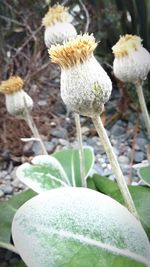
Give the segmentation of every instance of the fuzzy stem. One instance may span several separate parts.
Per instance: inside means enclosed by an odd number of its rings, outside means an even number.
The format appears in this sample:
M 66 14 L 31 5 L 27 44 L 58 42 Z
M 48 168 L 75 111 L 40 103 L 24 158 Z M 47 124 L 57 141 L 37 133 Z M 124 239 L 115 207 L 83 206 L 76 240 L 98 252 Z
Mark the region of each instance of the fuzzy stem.
M 134 86 L 136 86 L 136 89 L 138 96 L 141 108 L 144 120 L 146 128 L 147 128 L 148 136 L 150 139 L 150 119 L 146 105 L 145 99 L 144 98 L 143 91 L 141 83 L 138 83 Z
M 81 179 L 82 185 L 83 187 L 87 187 L 87 185 L 85 177 L 85 166 L 84 155 L 84 151 L 82 141 L 82 135 L 81 128 L 80 119 L 80 115 L 76 113 L 75 114 L 75 118 L 76 128 L 78 141 L 79 149 L 80 165 L 80 169 Z
M 12 245 L 8 243 L 0 242 L 0 247 L 11 251 L 14 253 L 19 254 L 15 247 Z
M 45 147 L 43 142 L 41 138 L 37 128 L 33 120 L 31 115 L 28 110 L 25 99 L 24 98 L 25 106 L 25 114 L 24 118 L 26 122 L 31 130 L 34 136 L 40 144 L 42 153 L 44 155 L 48 155 L 48 154 Z
M 92 119 L 98 134 L 100 138 L 101 142 L 104 147 L 106 153 L 110 162 L 112 169 L 114 173 L 120 190 L 124 200 L 129 210 L 134 216 L 138 218 L 138 215 L 133 201 L 127 186 L 123 175 L 120 167 L 116 156 L 114 152 L 109 139 L 106 132 L 100 117 L 99 115 L 95 115 Z

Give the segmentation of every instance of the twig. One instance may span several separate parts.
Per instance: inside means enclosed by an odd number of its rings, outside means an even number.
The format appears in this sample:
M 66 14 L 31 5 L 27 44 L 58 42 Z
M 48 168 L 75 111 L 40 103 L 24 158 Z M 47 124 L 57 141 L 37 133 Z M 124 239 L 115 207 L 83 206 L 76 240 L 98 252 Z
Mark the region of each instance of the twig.
M 86 17 L 86 23 L 84 32 L 86 32 L 84 33 L 88 32 L 88 30 L 90 22 L 90 18 L 89 13 L 87 9 L 82 0 L 79 0 L 79 2 L 81 5 L 85 13 Z
M 145 99 L 144 98 L 143 91 L 141 83 L 138 83 L 134 86 L 136 86 L 136 90 L 138 95 L 139 100 L 142 112 L 144 121 L 145 123 L 145 125 L 147 129 L 148 134 L 148 138 L 150 138 L 150 119 L 146 105 Z
M 8 17 L 1 15 L 0 14 L 0 18 L 6 21 L 12 22 L 19 25 L 20 26 L 26 27 L 25 26 L 24 24 L 17 21 Z
M 47 151 L 46 150 L 42 140 L 35 124 L 32 118 L 32 117 L 29 112 L 27 107 L 25 99 L 24 100 L 26 113 L 24 118 L 32 132 L 34 136 L 39 142 L 41 146 L 42 154 L 44 155 L 48 155 Z
M 134 162 L 135 150 L 136 140 L 137 136 L 138 128 L 139 119 L 137 119 L 136 123 L 133 130 L 133 138 L 132 145 L 131 158 L 129 170 L 129 176 L 128 181 L 130 185 L 131 183 L 132 170 L 133 160 Z
M 101 142 L 104 147 L 106 153 L 110 162 L 111 166 L 112 169 L 114 173 L 120 190 L 124 200 L 129 210 L 134 216 L 138 218 L 138 215 L 133 201 L 127 186 L 123 175 L 120 167 L 116 156 L 114 152 L 109 139 L 106 132 L 100 117 L 99 115 L 95 115 L 92 119 L 98 134 L 100 138 Z
M 43 26 L 42 25 L 34 32 L 33 33 L 23 44 L 18 50 L 14 56 L 13 57 L 13 58 L 17 56 L 24 47 L 28 44 L 31 39 L 34 39 L 35 41 L 35 36 L 40 30 L 41 32 L 41 30 Z
M 75 118 L 76 128 L 78 140 L 79 148 L 80 165 L 81 180 L 82 184 L 83 187 L 87 187 L 87 185 L 85 177 L 85 167 L 84 152 L 82 141 L 82 135 L 81 128 L 80 119 L 80 115 L 76 113 L 75 114 Z
M 66 5 L 69 1 L 70 0 L 66 0 L 62 1 L 61 5 Z

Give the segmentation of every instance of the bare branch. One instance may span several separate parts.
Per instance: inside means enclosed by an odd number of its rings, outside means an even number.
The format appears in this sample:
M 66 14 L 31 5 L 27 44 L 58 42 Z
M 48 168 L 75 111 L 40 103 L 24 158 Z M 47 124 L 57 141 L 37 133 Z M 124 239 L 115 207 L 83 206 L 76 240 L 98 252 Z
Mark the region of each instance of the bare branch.
M 85 13 L 86 17 L 86 23 L 84 32 L 86 33 L 88 30 L 90 22 L 90 18 L 89 13 L 87 9 L 82 0 L 79 0 L 79 2 L 83 9 Z

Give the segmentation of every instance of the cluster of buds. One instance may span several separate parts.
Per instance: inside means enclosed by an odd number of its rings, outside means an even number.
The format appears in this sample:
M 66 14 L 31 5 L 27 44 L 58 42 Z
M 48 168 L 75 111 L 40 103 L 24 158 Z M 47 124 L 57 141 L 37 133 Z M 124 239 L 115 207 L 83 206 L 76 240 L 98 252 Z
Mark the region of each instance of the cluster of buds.
M 67 7 L 62 6 L 58 4 L 57 4 L 52 7 L 50 7 L 48 11 L 44 17 L 42 21 L 43 26 L 45 27 L 44 40 L 47 47 L 48 49 L 53 44 L 59 43 L 63 43 L 63 41 L 69 39 L 67 38 L 75 37 L 77 34 L 76 30 L 73 25 L 69 22 L 68 21 L 69 16 L 68 9 Z
M 28 111 L 31 111 L 33 107 L 33 102 L 31 98 L 23 89 L 23 80 L 18 76 L 11 76 L 8 80 L 4 81 L 0 84 L 0 92 L 4 94 L 5 94 L 6 106 L 7 110 L 10 114 L 20 118 L 24 118 L 26 114 L 26 109 L 28 109 Z

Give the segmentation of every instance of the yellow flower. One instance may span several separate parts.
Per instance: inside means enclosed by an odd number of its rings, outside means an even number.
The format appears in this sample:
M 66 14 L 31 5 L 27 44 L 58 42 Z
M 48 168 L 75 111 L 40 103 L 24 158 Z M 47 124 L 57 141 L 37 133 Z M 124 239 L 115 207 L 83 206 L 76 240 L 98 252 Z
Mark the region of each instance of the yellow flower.
M 150 55 L 148 51 L 143 47 L 141 42 L 141 38 L 135 35 L 128 35 L 127 33 L 127 35 L 120 37 L 119 41 L 112 47 L 113 52 L 115 57 L 113 65 L 114 73 L 117 78 L 124 82 L 129 82 L 136 83 L 145 80 L 150 69 Z
M 44 17 L 42 21 L 43 26 L 45 26 L 44 39 L 45 43 L 48 48 L 53 44 L 61 43 L 71 37 L 75 37 L 77 34 L 76 30 L 72 24 L 68 22 L 69 15 L 68 10 L 69 9 L 65 7 L 58 4 L 57 4 L 52 7 L 49 8 L 49 10 Z
M 114 54 L 116 58 L 120 58 L 125 56 L 128 55 L 132 54 L 133 52 L 138 50 L 140 48 L 141 44 L 141 38 L 135 35 L 130 35 L 128 34 L 124 36 L 121 36 L 119 40 L 112 48 Z
M 26 108 L 28 108 L 28 110 L 31 110 L 33 106 L 33 102 L 30 96 L 22 89 L 23 85 L 23 80 L 18 76 L 12 76 L 7 80 L 2 82 L 0 86 L 0 92 L 5 94 L 6 106 L 8 112 L 12 115 L 18 116 L 23 118 L 26 111 Z
M 64 102 L 70 110 L 85 116 L 93 116 L 93 114 L 102 112 L 104 103 L 108 101 L 112 88 L 112 84 L 107 74 L 97 61 L 93 54 L 94 49 L 96 48 L 97 44 L 93 35 L 85 34 L 83 35 L 78 35 L 77 37 L 66 42 L 62 45 L 53 45 L 49 50 L 49 54 L 52 61 L 57 64 L 61 66 L 61 95 Z
M 58 4 L 54 5 L 53 7 L 49 7 L 49 9 L 47 13 L 45 15 L 42 21 L 43 26 L 47 27 L 46 28 L 53 25 L 57 22 L 66 22 L 68 18 L 69 14 L 68 13 L 68 8 L 60 5 Z
M 11 76 L 8 80 L 4 81 L 3 80 L 0 86 L 0 92 L 4 93 L 5 94 L 11 94 L 13 93 L 21 90 L 23 86 L 23 80 L 18 76 Z

